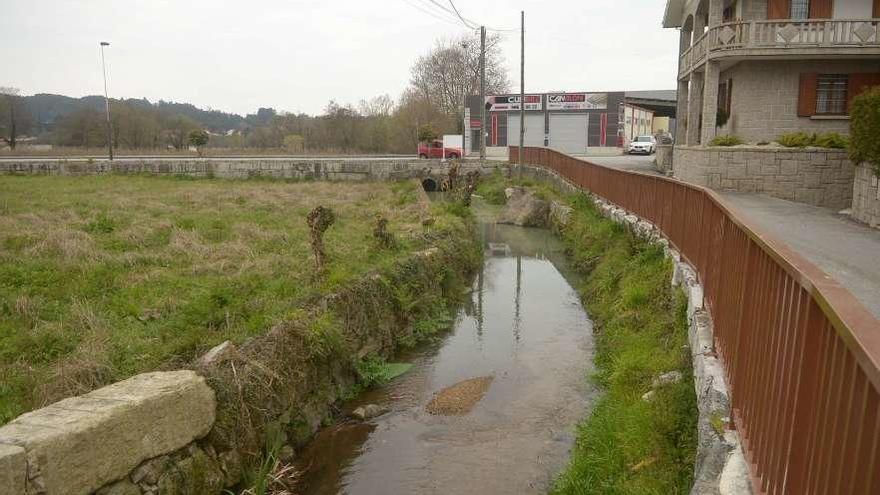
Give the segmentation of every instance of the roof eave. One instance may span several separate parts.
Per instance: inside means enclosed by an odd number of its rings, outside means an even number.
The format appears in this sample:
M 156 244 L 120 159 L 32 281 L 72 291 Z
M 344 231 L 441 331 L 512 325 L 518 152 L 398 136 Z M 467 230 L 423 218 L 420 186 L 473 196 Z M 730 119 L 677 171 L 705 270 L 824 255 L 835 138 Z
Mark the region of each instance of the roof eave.
M 682 24 L 683 0 L 667 0 L 666 7 L 664 13 L 662 25 L 665 28 L 679 28 Z

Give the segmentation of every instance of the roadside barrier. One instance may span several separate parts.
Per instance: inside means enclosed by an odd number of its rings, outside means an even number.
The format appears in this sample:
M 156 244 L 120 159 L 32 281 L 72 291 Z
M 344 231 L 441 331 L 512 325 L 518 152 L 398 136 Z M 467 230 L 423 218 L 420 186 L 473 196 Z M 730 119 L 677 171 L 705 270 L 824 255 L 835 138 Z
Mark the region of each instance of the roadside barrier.
M 705 291 L 705 301 L 714 319 L 715 350 L 724 364 L 736 429 L 741 437 L 756 492 L 772 494 L 880 494 L 880 322 L 830 276 L 731 210 L 717 194 L 708 189 L 664 177 L 602 167 L 547 148 L 523 148 L 523 163 L 550 169 L 581 189 L 604 198 L 654 224 L 698 272 Z M 518 147 L 509 147 L 509 163 L 518 163 Z

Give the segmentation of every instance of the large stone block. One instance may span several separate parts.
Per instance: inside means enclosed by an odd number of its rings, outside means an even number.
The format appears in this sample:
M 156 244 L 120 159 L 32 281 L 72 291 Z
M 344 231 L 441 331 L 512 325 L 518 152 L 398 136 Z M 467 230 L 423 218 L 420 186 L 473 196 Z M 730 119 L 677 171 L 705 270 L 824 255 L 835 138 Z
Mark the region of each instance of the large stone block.
M 26 459 L 25 450 L 21 447 L 14 445 L 8 445 L 0 444 L 0 495 L 19 495 L 25 493 L 26 471 Z
M 27 454 L 29 490 L 51 494 L 85 494 L 94 491 L 108 483 L 122 478 L 143 461 L 181 448 L 208 433 L 215 420 L 215 399 L 213 390 L 194 371 L 180 371 L 145 373 L 94 391 L 85 395 L 63 400 L 44 408 L 22 415 L 0 429 L 0 443 L 23 447 Z

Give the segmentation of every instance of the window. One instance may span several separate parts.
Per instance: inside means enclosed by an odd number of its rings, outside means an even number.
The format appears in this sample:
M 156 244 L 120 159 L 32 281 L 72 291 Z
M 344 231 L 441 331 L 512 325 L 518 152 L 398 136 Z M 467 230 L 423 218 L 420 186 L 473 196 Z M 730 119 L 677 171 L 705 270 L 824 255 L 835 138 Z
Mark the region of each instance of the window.
M 820 74 L 817 79 L 816 90 L 816 114 L 822 114 L 841 115 L 846 113 L 847 101 L 847 91 L 849 79 L 848 75 L 844 74 Z
M 810 0 L 791 0 L 790 13 L 790 19 L 809 19 L 809 8 Z

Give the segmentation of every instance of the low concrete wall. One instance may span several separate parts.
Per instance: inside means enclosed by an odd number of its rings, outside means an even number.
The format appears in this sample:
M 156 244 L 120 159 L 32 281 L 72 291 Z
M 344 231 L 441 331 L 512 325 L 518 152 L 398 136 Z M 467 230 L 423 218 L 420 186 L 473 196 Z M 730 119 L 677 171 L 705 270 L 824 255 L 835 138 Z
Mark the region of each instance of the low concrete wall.
M 753 146 L 747 147 L 701 147 L 675 146 L 674 151 L 674 176 L 684 181 L 723 191 L 760 193 L 787 200 L 836 209 L 848 208 L 852 205 L 855 168 L 844 150 L 773 148 Z
M 140 492 L 132 479 L 143 462 L 189 447 L 190 455 L 180 455 L 181 460 L 200 456 L 208 458 L 193 445 L 194 441 L 207 435 L 214 424 L 216 407 L 214 392 L 196 372 L 183 370 L 142 374 L 77 397 L 69 398 L 23 415 L 0 428 L 0 493 L 13 495 L 42 493 L 53 494 L 87 494 L 109 485 L 127 486 Z M 221 475 L 217 482 L 217 492 L 224 486 Z M 159 486 L 159 477 L 153 481 L 152 486 Z
M 856 170 L 853 190 L 852 217 L 875 228 L 880 228 L 880 184 L 878 184 L 878 178 L 868 166 L 857 166 Z
M 126 174 L 177 175 L 239 179 L 258 177 L 269 177 L 283 179 L 343 181 L 371 181 L 400 180 L 432 176 L 445 176 L 449 165 L 438 160 L 395 159 L 190 159 L 125 158 L 109 161 L 46 159 L 25 159 L 18 161 L 0 161 L 0 175 L 73 175 Z M 497 163 L 488 163 L 481 165 L 477 162 L 464 161 L 462 165 L 462 173 L 475 169 L 487 172 L 495 169 Z
M 655 154 L 655 166 L 658 171 L 665 174 L 672 172 L 673 152 L 673 145 L 664 144 L 659 144 Z

